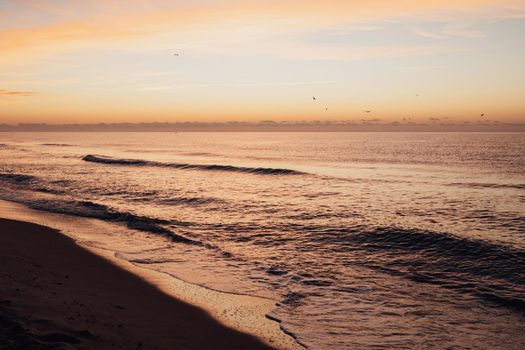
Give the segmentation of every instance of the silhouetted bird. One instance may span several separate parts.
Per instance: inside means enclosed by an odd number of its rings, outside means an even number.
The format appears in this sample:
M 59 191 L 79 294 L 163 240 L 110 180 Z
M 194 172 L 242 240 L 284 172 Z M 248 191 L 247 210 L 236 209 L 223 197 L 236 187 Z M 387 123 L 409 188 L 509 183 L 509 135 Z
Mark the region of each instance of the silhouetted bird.
M 483 113 L 482 112 L 481 117 L 484 117 L 485 114 Z
M 370 113 L 372 111 L 368 110 L 363 111 L 366 113 Z
M 180 54 L 176 53 L 173 55 L 178 57 L 179 55 Z
M 313 98 L 314 102 L 316 99 L 316 97 L 314 95 Z
M 328 107 L 326 107 L 325 110 L 328 111 Z

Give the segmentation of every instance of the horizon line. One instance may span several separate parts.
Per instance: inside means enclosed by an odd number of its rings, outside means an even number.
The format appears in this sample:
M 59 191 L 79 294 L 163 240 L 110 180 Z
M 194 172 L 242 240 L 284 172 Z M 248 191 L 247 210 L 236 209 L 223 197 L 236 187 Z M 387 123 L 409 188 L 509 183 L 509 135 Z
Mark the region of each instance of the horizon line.
M 238 121 L 216 122 L 141 122 L 137 123 L 125 122 L 101 123 L 67 123 L 59 124 L 37 123 L 0 124 L 0 132 L 206 132 L 334 132 L 525 132 L 525 123 L 516 123 L 489 121 L 452 123 L 445 121 L 432 121 L 428 123 L 422 123 L 410 122 L 406 123 L 394 122 L 386 122 L 375 119 L 367 120 L 357 121 L 264 121 L 252 122 Z

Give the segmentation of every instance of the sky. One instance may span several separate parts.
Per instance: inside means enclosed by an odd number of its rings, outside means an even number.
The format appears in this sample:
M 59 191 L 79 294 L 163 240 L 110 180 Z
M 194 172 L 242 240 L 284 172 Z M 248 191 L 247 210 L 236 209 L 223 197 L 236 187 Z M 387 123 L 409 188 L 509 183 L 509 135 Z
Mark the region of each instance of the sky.
M 369 1 L 343 0 L 197 0 L 193 1 L 163 0 L 0 0 L 0 123 L 56 123 L 226 121 L 379 120 L 387 122 L 422 122 L 436 120 L 454 123 L 483 121 L 501 123 L 525 123 L 525 1 L 521 0 L 383 0 Z

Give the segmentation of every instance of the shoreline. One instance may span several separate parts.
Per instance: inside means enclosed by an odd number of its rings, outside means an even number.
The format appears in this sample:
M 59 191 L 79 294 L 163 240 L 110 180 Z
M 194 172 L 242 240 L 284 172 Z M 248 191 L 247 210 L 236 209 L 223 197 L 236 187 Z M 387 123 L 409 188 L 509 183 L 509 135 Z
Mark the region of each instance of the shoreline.
M 72 345 L 84 348 L 164 349 L 185 348 L 208 349 L 271 349 L 256 338 L 223 326 L 202 310 L 194 306 L 174 299 L 137 277 L 80 247 L 71 239 L 50 228 L 25 222 L 0 219 L 0 270 L 3 282 L 0 291 L 2 306 L 1 318 L 3 323 L 2 342 L 13 348 L 33 348 Z
M 223 347 L 218 343 L 211 346 L 205 343 L 194 348 L 226 348 L 258 348 L 299 349 L 303 348 L 294 338 L 281 329 L 278 321 L 270 319 L 267 315 L 275 305 L 274 301 L 248 296 L 230 294 L 211 290 L 179 280 L 163 273 L 143 268 L 116 257 L 114 251 L 87 246 L 77 237 L 71 237 L 71 229 L 88 226 L 96 219 L 73 218 L 65 215 L 36 211 L 12 202 L 0 201 L 0 219 L 0 232 L 0 240 L 6 240 L 4 227 L 6 220 L 14 220 L 26 230 L 35 226 L 49 234 L 38 236 L 38 239 L 62 241 L 68 241 L 66 251 L 81 252 L 82 257 L 91 256 L 81 265 L 90 265 L 89 261 L 103 261 L 106 269 L 114 275 L 126 275 L 125 279 L 134 279 L 140 285 L 139 290 L 148 290 L 147 296 L 138 298 L 143 302 L 152 302 L 154 291 L 164 299 L 169 300 L 175 309 L 185 307 L 195 320 L 202 320 L 208 325 L 206 329 L 222 339 L 229 339 Z M 36 249 L 38 254 L 48 254 L 40 258 L 46 261 L 35 263 L 46 267 L 47 260 L 61 256 L 58 252 L 42 251 L 41 246 L 35 246 L 31 252 Z M 163 323 L 168 324 L 179 318 L 188 319 L 184 314 L 169 318 L 162 309 L 159 315 L 150 317 L 160 317 Z M 53 284 L 49 282 L 49 293 L 56 293 L 58 301 L 64 298 Z M 28 244 L 22 237 L 27 234 L 23 232 L 11 244 L 19 245 Z M 0 257 L 5 257 L 10 248 L 2 244 Z M 104 314 L 105 310 L 95 307 L 96 302 L 91 300 L 95 313 Z M 0 300 L 12 300 L 12 295 L 6 299 L 3 289 L 0 289 Z M 234 346 L 236 341 L 245 342 L 250 345 Z M 178 344 L 177 348 L 193 348 L 193 345 L 183 345 Z M 105 333 L 100 329 L 94 332 L 86 329 L 90 334 Z M 189 326 L 189 330 L 201 327 L 198 321 L 196 325 Z M 85 285 L 82 289 L 96 287 L 94 283 Z M 6 315 L 4 306 L 0 306 L 0 314 Z M 27 317 L 28 309 L 22 310 L 22 316 Z M 160 345 L 145 348 L 165 348 Z M 104 271 L 99 271 L 97 275 L 104 275 Z M 191 331 L 186 331 L 181 334 L 192 334 Z M 76 273 L 72 271 L 67 275 L 72 276 Z M 140 328 L 133 331 L 140 334 Z M 82 302 L 85 306 L 90 303 Z M 65 316 L 63 309 L 61 316 Z M 54 318 L 60 318 L 60 314 Z M 124 324 L 123 320 L 118 324 Z

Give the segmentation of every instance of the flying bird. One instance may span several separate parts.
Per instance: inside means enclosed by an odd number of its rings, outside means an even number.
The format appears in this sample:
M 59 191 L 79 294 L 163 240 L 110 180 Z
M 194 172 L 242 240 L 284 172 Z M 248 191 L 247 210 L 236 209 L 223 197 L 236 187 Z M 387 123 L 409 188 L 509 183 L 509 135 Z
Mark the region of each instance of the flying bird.
M 363 111 L 366 113 L 370 113 L 372 111 L 368 110 Z
M 313 99 L 314 101 L 317 100 L 315 96 L 313 96 Z
M 485 114 L 483 113 L 481 113 L 481 117 L 484 117 Z
M 177 53 L 173 53 L 175 54 L 173 55 L 178 57 L 180 55 Z

